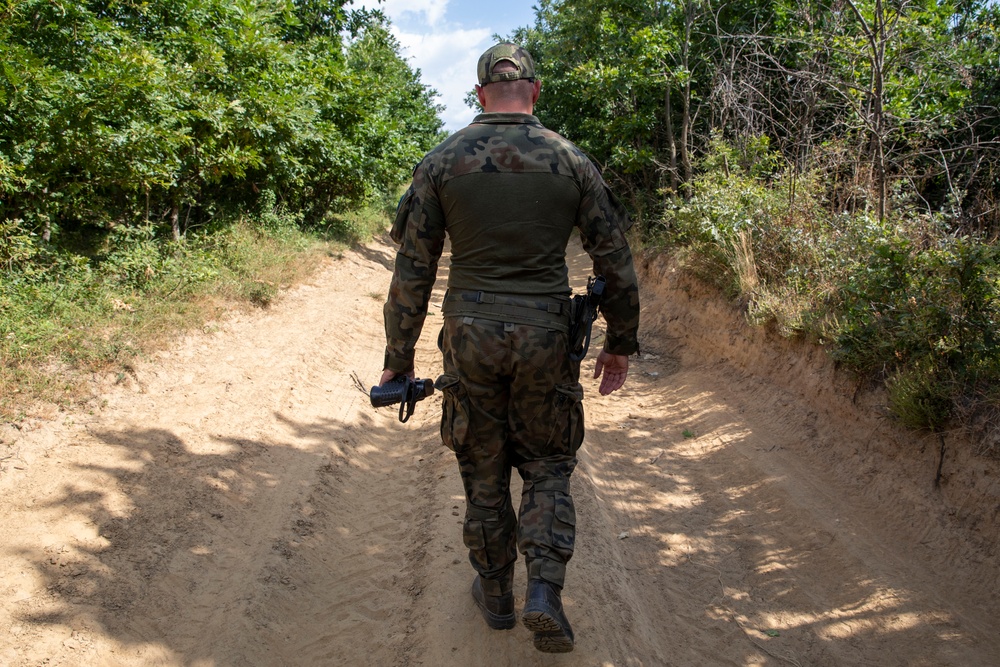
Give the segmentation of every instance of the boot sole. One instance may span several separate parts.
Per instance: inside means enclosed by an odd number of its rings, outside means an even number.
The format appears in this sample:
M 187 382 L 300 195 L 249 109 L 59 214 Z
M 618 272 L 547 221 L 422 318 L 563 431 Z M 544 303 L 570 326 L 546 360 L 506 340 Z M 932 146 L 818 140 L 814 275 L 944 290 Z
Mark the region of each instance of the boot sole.
M 522 614 L 522 621 L 525 627 L 534 632 L 533 642 L 536 649 L 542 652 L 551 653 L 564 653 L 571 652 L 574 647 L 573 639 L 567 635 L 560 624 L 550 615 L 543 611 L 527 611 Z

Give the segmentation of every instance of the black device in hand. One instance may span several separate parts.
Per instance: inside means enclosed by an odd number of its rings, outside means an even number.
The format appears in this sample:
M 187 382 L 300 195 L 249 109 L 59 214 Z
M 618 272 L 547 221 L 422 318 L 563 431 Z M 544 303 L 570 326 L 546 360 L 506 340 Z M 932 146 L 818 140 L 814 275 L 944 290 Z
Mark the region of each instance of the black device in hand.
M 399 420 L 404 423 L 410 418 L 417 402 L 424 399 L 433 394 L 434 389 L 432 380 L 428 379 L 414 380 L 406 375 L 400 375 L 382 385 L 372 387 L 369 394 L 372 406 L 378 408 L 400 403 Z
M 586 356 L 590 343 L 593 323 L 597 316 L 599 307 L 604 294 L 606 283 L 604 276 L 588 277 L 587 295 L 577 295 L 573 297 L 571 304 L 571 317 L 569 338 L 570 344 L 570 359 L 575 362 L 580 361 Z

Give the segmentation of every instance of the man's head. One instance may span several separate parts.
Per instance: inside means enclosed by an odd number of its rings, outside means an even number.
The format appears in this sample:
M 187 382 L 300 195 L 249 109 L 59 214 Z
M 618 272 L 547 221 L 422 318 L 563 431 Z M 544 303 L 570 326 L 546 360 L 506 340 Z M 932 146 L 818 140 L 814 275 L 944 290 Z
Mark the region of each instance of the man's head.
M 533 59 L 526 49 L 512 43 L 505 42 L 495 45 L 482 54 L 478 62 L 478 74 L 479 84 L 483 86 L 495 82 L 526 79 L 533 82 L 535 77 L 535 69 Z M 497 63 L 509 62 L 514 68 L 497 69 Z
M 476 87 L 477 95 L 485 111 L 531 113 L 540 91 L 540 82 L 536 79 L 533 59 L 525 49 L 514 44 L 505 42 L 495 45 L 482 54 L 478 63 L 478 75 L 479 83 Z

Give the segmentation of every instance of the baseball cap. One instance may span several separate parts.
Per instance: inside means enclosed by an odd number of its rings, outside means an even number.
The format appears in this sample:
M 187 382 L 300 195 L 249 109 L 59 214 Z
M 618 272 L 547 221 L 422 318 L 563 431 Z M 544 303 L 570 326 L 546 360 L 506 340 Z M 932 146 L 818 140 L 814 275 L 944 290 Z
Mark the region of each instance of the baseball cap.
M 486 85 L 491 82 L 510 81 L 535 78 L 535 67 L 532 57 L 524 48 L 509 42 L 504 42 L 495 45 L 482 54 L 478 62 L 478 77 L 480 85 Z M 516 67 L 516 71 L 494 73 L 493 68 L 499 61 L 509 61 Z

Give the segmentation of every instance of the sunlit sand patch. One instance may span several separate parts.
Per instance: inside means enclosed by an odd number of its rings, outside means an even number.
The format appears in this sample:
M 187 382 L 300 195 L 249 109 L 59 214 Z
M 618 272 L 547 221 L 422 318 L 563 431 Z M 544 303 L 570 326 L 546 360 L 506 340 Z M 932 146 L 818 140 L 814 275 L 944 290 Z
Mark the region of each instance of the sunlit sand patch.
M 694 537 L 685 533 L 663 533 L 659 535 L 660 540 L 666 544 L 668 551 L 660 551 L 660 564 L 666 566 L 675 566 L 694 561 L 699 564 L 703 561 L 714 560 L 717 556 L 717 545 L 713 539 Z M 707 566 L 714 569 L 714 566 Z
M 651 498 L 642 504 L 651 509 L 662 510 L 692 509 L 702 504 L 702 499 L 692 486 L 680 483 L 675 491 L 669 492 L 658 492 L 650 494 Z
M 695 431 L 689 431 L 691 435 L 685 437 L 685 439 L 675 444 L 671 449 L 675 456 L 687 459 L 700 459 L 706 456 L 723 451 L 737 441 L 751 436 L 751 431 L 735 430 L 728 432 L 712 431 L 705 433 L 699 433 Z
M 184 441 L 184 450 L 191 455 L 196 456 L 212 456 L 221 457 L 239 453 L 243 447 L 234 442 L 228 442 L 217 439 L 195 438 L 190 438 Z
M 229 492 L 230 488 L 228 484 L 222 480 L 214 477 L 204 477 L 203 480 L 206 485 L 207 486 L 216 490 L 224 492 Z
M 774 477 L 739 486 L 728 487 L 725 492 L 729 499 L 735 503 L 740 501 L 760 492 L 765 486 L 769 485 L 775 481 L 779 481 L 781 478 Z M 724 515 L 724 519 L 728 516 L 731 518 L 736 518 L 732 515 Z

